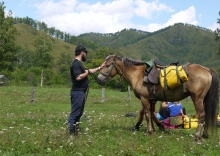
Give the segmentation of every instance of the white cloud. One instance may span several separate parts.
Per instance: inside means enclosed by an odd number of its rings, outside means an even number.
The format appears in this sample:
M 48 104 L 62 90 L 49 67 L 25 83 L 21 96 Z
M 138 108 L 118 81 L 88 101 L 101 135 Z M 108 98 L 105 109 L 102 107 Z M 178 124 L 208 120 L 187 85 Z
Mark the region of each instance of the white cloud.
M 35 3 L 34 5 L 37 9 L 40 16 L 43 17 L 49 17 L 63 15 L 73 12 L 77 4 L 77 0 L 63 0 L 56 2 L 54 2 L 50 0 L 46 0 L 46 1 Z
M 171 8 L 163 4 L 158 2 L 158 1 L 147 2 L 143 0 L 138 0 L 134 1 L 136 7 L 134 8 L 135 10 L 136 15 L 142 17 L 149 19 L 151 19 L 153 14 L 156 13 L 163 12 L 163 11 L 167 12 L 171 12 L 175 11 Z
M 171 18 L 167 23 L 168 25 L 172 25 L 172 24 L 180 22 L 185 23 L 196 25 L 199 23 L 196 20 L 196 10 L 194 6 L 192 6 L 187 9 L 188 10 L 181 11 L 171 16 Z
M 152 32 L 163 28 L 174 24 L 177 23 L 186 23 L 190 24 L 197 25 L 198 23 L 196 19 L 196 11 L 195 7 L 192 6 L 187 9 L 179 12 L 172 15 L 170 19 L 166 22 L 162 24 L 157 23 L 153 23 L 146 26 L 144 30 L 147 31 Z
M 125 28 L 133 28 L 142 30 L 147 31 L 154 31 L 160 29 L 178 22 L 188 23 L 193 24 L 197 24 L 197 21 L 195 20 L 196 14 L 195 8 L 193 6 L 183 11 L 173 14 L 170 19 L 166 22 L 162 24 L 156 23 L 147 25 L 143 25 L 132 23 L 132 20 L 141 17 L 146 23 L 153 17 L 157 14 L 158 15 L 165 12 L 171 13 L 175 11 L 170 7 L 161 3 L 157 0 L 149 2 L 142 0 L 115 0 L 103 4 L 99 2 L 90 5 L 89 3 L 83 3 L 78 0 L 60 0 L 55 2 L 51 0 L 47 0 L 40 3 L 35 3 L 35 7 L 36 7 L 42 20 L 47 23 L 48 27 L 54 27 L 62 31 L 70 33 L 72 35 L 78 35 L 84 33 L 90 32 L 109 33 L 114 33 L 121 30 Z
M 208 27 L 208 29 L 211 29 L 213 31 L 215 31 L 217 28 L 220 29 L 220 24 L 216 23 L 212 23 L 214 24 Z

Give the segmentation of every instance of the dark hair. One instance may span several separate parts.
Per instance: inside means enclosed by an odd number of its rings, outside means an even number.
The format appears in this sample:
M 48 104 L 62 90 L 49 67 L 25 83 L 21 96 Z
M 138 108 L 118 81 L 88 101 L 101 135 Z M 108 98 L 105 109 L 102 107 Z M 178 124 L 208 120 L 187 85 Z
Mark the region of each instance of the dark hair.
M 81 51 L 83 51 L 87 53 L 88 52 L 85 46 L 81 45 L 78 45 L 75 50 L 75 56 L 79 55 Z

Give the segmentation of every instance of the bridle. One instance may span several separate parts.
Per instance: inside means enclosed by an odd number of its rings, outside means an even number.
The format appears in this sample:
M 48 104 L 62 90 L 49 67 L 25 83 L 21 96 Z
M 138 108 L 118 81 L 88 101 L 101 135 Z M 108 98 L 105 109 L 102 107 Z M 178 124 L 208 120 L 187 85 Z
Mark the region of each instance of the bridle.
M 108 79 L 111 73 L 114 68 L 116 69 L 118 75 L 119 73 L 120 76 L 120 82 L 121 80 L 122 75 L 123 77 L 124 69 L 124 65 L 123 65 L 122 70 L 122 72 L 120 72 L 120 71 L 116 65 L 116 61 L 114 60 L 115 61 L 110 61 L 111 63 L 111 68 L 107 74 L 106 72 L 106 74 L 100 71 L 100 74 L 104 76 Z M 94 74 L 89 71 L 89 73 L 97 82 L 98 83 L 102 85 L 103 85 L 106 83 L 102 81 L 94 75 Z M 122 63 L 123 63 L 123 59 L 122 58 Z
M 124 71 L 124 67 L 123 65 L 122 72 L 120 72 L 120 71 L 116 65 L 116 61 L 114 60 L 115 61 L 110 61 L 111 63 L 111 68 L 110 69 L 106 74 L 100 71 L 100 75 L 101 74 L 107 78 L 108 80 L 109 76 L 114 68 L 116 69 L 118 75 L 120 75 L 120 77 L 123 76 Z M 123 60 L 122 58 L 122 62 L 123 64 Z

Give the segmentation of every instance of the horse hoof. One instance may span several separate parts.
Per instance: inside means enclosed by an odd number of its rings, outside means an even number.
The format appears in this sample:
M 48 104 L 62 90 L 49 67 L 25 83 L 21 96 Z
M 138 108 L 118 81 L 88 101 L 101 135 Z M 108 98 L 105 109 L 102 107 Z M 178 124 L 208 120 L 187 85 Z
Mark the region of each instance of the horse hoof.
M 132 130 L 133 134 L 136 130 L 137 132 L 139 129 L 138 130 L 135 126 Z
M 201 138 L 202 137 L 196 136 L 194 137 L 194 141 L 199 141 Z
M 148 135 L 152 135 L 153 133 L 153 131 L 148 131 L 148 133 L 147 131 Z
M 202 137 L 203 139 L 207 139 L 208 137 L 208 135 L 207 134 L 203 134 Z
M 133 132 L 138 131 L 139 131 L 139 129 L 143 126 L 142 122 L 140 125 L 138 122 L 132 130 Z

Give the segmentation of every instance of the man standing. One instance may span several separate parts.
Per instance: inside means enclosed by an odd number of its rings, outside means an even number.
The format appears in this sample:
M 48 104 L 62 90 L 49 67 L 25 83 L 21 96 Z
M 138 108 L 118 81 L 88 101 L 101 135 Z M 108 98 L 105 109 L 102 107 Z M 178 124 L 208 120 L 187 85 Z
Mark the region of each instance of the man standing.
M 105 62 L 99 67 L 92 69 L 85 69 L 84 64 L 83 66 L 82 62 L 86 61 L 87 54 L 88 52 L 85 46 L 81 45 L 78 45 L 75 50 L 75 58 L 72 63 L 70 69 L 70 73 L 72 82 L 72 86 L 70 94 L 71 98 L 71 111 L 68 122 L 69 124 L 69 135 L 76 134 L 78 129 L 78 124 L 83 113 L 86 99 L 86 92 L 89 86 L 88 74 L 90 73 L 94 73 L 99 70 L 105 66 Z

